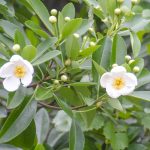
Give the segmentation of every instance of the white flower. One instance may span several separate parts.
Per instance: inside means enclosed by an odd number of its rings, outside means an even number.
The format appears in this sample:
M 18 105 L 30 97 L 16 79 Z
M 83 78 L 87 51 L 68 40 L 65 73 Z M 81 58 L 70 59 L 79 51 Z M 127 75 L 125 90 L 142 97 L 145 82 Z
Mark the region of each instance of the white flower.
M 69 131 L 71 127 L 72 120 L 63 110 L 59 110 L 61 111 L 58 111 L 54 119 L 53 120 L 53 124 L 54 124 L 57 131 L 64 132 L 68 132 Z
M 134 91 L 135 87 L 137 84 L 137 80 L 136 76 L 132 73 L 130 73 L 126 72 L 126 69 L 122 66 L 116 66 L 118 67 L 114 67 L 111 71 L 112 72 L 107 72 L 103 74 L 100 80 L 100 83 L 103 88 L 106 88 L 106 91 L 109 96 L 113 98 L 117 98 L 122 95 L 127 95 Z
M 8 62 L 1 67 L 0 70 L 0 76 L 1 78 L 5 78 L 3 82 L 3 85 L 6 90 L 12 92 L 12 91 L 16 91 L 19 87 L 21 82 L 25 88 L 27 86 L 32 82 L 32 76 L 34 72 L 33 65 L 32 67 L 31 63 L 26 60 L 24 60 L 21 56 L 17 55 L 13 55 L 10 60 L 10 62 Z

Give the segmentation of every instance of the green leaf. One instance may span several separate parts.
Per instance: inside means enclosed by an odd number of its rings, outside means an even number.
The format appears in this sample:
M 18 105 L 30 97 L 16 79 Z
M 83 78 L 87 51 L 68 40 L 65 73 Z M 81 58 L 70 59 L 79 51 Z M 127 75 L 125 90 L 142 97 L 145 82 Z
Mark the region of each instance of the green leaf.
M 6 108 L 5 108 L 1 106 L 0 107 L 0 119 L 3 118 L 7 117 L 7 112 Z
M 47 135 L 49 129 L 50 121 L 48 113 L 46 110 L 47 109 L 41 108 L 43 109 L 40 109 L 37 113 L 35 117 L 36 131 L 38 142 L 40 144 L 44 143 L 44 141 Z
M 25 22 L 25 25 L 35 33 L 41 37 L 45 38 L 49 38 L 49 35 L 44 31 L 43 30 L 40 26 L 34 23 L 33 21 L 29 20 Z
M 62 13 L 60 11 L 58 14 L 58 25 L 59 33 L 62 33 L 63 28 L 66 22 L 65 21 Z
M 141 144 L 138 144 L 134 143 L 130 145 L 129 144 L 128 150 L 148 150 L 148 149 L 145 145 Z
M 90 86 L 95 85 L 97 84 L 93 82 L 74 82 L 76 83 L 71 83 L 68 85 L 73 86 L 84 86 L 82 87 L 86 86 Z
M 0 143 L 8 142 L 9 141 L 13 139 L 21 133 L 28 127 L 32 120 L 35 114 L 36 110 L 36 108 L 37 106 L 35 101 L 31 102 L 33 97 L 29 98 L 26 98 L 23 102 L 17 109 L 13 110 L 9 116 L 1 129 L 0 134 Z
M 133 52 L 133 55 L 135 59 L 139 54 L 141 47 L 141 43 L 138 37 L 135 32 L 131 32 L 130 35 L 131 40 L 131 44 Z
M 82 19 L 80 18 L 76 18 L 78 19 L 73 19 L 65 24 L 62 30 L 61 37 L 59 38 L 64 39 L 68 36 L 72 34 L 77 31 L 77 30 L 80 26 L 82 22 Z
M 11 145 L 7 144 L 0 144 L 0 149 L 3 150 L 21 150 L 21 149 Z
M 99 74 L 101 77 L 106 71 L 103 67 L 99 65 L 93 60 L 93 64 L 96 70 Z
M 150 9 L 144 9 L 142 13 L 143 18 L 150 19 Z
M 84 149 L 84 145 L 85 141 L 84 135 L 78 123 L 74 121 L 73 119 L 72 124 L 70 131 L 69 137 L 70 141 L 69 146 L 69 150 L 83 150 Z
M 42 56 L 49 48 L 53 47 L 57 40 L 58 39 L 54 37 L 50 37 L 52 38 L 49 38 L 42 42 L 37 46 L 37 55 L 32 61 L 32 62 L 36 60 Z
M 90 55 L 96 51 L 100 46 L 101 45 L 95 45 L 97 46 L 92 46 L 87 48 L 80 51 L 80 56 L 85 57 L 89 56 Z
M 111 144 L 113 149 L 116 150 L 121 150 L 126 148 L 127 146 L 128 148 L 128 138 L 127 133 L 115 133 L 114 137 L 111 139 Z
M 26 130 L 25 130 L 19 135 L 14 139 L 9 142 L 11 144 L 17 147 L 19 147 L 23 149 L 29 149 L 33 146 L 36 139 L 36 133 L 35 124 L 33 120 L 31 123 Z
M 24 49 L 25 44 L 26 45 L 24 36 L 20 30 L 16 30 L 15 32 L 15 36 L 14 40 L 15 44 L 19 44 L 22 50 L 23 47 Z
M 61 52 L 57 50 L 52 50 L 54 51 L 50 51 L 46 53 L 36 60 L 32 62 L 33 65 L 36 66 L 34 65 L 39 65 L 47 61 L 51 60 L 51 59 L 56 57 L 57 56 L 61 54 Z
M 26 88 L 22 87 L 20 87 L 16 92 L 10 93 L 9 92 L 9 96 L 7 102 L 7 108 L 10 109 L 16 108 L 18 106 L 22 103 L 26 95 Z
M 53 27 L 51 23 L 49 21 L 49 16 L 50 16 L 48 11 L 44 5 L 41 1 L 42 0 L 26 0 L 30 5 L 35 12 L 39 17 L 44 24 L 51 33 L 54 34 Z
M 120 111 L 123 111 L 123 108 L 119 100 L 117 99 L 108 99 L 108 102 L 110 106 Z
M 123 38 L 118 35 L 115 35 L 115 37 L 113 39 L 112 51 L 111 60 L 111 64 L 116 64 L 121 65 L 125 63 L 125 57 L 127 54 L 127 47 L 125 43 Z
M 30 61 L 34 59 L 37 53 L 37 49 L 33 46 L 32 45 L 28 45 L 24 47 L 22 51 L 21 56 L 27 60 Z
M 68 37 L 65 44 L 65 48 L 67 57 L 73 60 L 75 60 L 77 57 L 79 53 L 80 47 L 80 43 L 79 39 L 72 35 L 73 36 Z
M 35 99 L 38 100 L 45 100 L 52 97 L 53 95 L 52 91 L 53 90 L 42 87 L 38 87 L 38 88 L 35 94 Z
M 72 20 L 75 16 L 75 8 L 73 4 L 71 3 L 67 3 L 69 4 L 65 5 L 61 12 L 64 18 L 66 17 L 70 17 Z
M 130 97 L 135 99 L 142 100 L 150 101 L 150 91 L 135 91 L 131 94 L 127 96 L 130 98 Z
M 42 144 L 38 144 L 35 148 L 34 150 L 45 150 L 44 146 Z

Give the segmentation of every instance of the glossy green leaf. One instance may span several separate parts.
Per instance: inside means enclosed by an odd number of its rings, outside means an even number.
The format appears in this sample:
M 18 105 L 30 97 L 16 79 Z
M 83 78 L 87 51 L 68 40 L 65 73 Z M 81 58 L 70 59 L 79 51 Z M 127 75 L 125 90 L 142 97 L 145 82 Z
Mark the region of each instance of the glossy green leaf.
M 112 51 L 111 60 L 111 64 L 116 64 L 121 65 L 125 63 L 125 57 L 127 54 L 127 47 L 125 42 L 123 38 L 118 35 L 115 35 L 115 37 L 113 39 Z
M 72 124 L 70 131 L 69 137 L 70 141 L 69 146 L 69 150 L 83 150 L 84 149 L 84 145 L 85 141 L 84 135 L 79 125 L 76 121 L 74 121 L 73 119 Z
M 0 134 L 0 143 L 8 142 L 9 141 L 13 139 L 21 133 L 28 127 L 32 120 L 35 114 L 36 110 L 36 108 L 37 106 L 35 101 L 31 102 L 33 97 L 29 98 L 26 98 L 23 102 L 18 108 L 11 112 L 11 114 L 9 116 L 1 129 Z
M 41 1 L 42 0 L 26 0 L 28 3 L 39 17 L 44 24 L 51 33 L 54 34 L 53 27 L 51 23 L 49 21 L 49 16 L 50 16 L 48 11 L 44 5 Z
M 48 113 L 46 109 L 43 108 L 39 110 L 35 116 L 36 131 L 38 142 L 40 144 L 44 143 L 44 141 L 47 135 L 49 129 L 50 121 Z
M 35 57 L 37 53 L 37 51 L 36 47 L 35 47 L 31 45 L 28 45 L 24 47 L 21 54 L 23 58 L 29 61 L 33 60 Z
M 35 148 L 34 150 L 45 150 L 44 146 L 42 144 L 38 144 Z
M 52 50 L 54 51 L 50 51 L 46 53 L 36 60 L 32 62 L 34 63 L 32 63 L 34 66 L 39 65 L 43 63 L 52 59 L 61 54 L 61 52 L 57 50 Z
M 123 108 L 119 100 L 117 99 L 108 99 L 108 102 L 110 106 L 120 111 L 123 111 Z

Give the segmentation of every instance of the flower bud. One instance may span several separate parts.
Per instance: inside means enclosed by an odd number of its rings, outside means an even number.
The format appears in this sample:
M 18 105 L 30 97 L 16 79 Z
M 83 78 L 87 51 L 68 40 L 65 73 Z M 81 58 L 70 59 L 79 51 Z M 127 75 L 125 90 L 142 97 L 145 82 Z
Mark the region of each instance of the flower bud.
M 113 68 L 118 66 L 118 64 L 113 64 L 112 67 Z
M 57 14 L 57 10 L 56 9 L 52 9 L 51 11 L 51 15 L 54 16 L 58 15 Z
M 120 15 L 121 13 L 121 9 L 120 8 L 116 8 L 114 12 L 115 12 L 116 15 Z
M 96 103 L 96 107 L 99 108 L 102 106 L 102 101 Z
M 137 4 L 138 2 L 138 0 L 131 0 L 132 4 Z
M 61 77 L 61 81 L 66 82 L 68 79 L 69 78 L 65 75 L 62 75 Z
M 59 84 L 59 80 L 54 80 L 54 82 L 53 83 L 57 85 Z
M 19 44 L 15 44 L 14 46 L 13 44 L 12 50 L 16 52 L 20 50 L 20 45 Z
M 54 24 L 55 23 L 57 22 L 57 18 L 54 16 L 50 16 L 49 19 L 50 23 Z
M 128 63 L 129 65 L 133 63 L 135 60 L 131 59 Z
M 126 54 L 125 59 L 128 63 L 131 59 L 131 56 L 127 55 Z
M 79 38 L 81 36 L 79 34 L 75 33 L 72 35 L 76 38 Z
M 65 62 L 65 66 L 70 66 L 71 64 L 71 59 L 67 59 Z
M 123 3 L 125 1 L 123 0 L 117 0 L 118 3 Z
M 72 19 L 69 17 L 65 17 L 64 21 L 65 20 L 67 22 L 68 22 Z
M 89 28 L 88 30 L 91 34 L 92 32 L 93 34 L 94 30 L 93 28 Z
M 96 45 L 96 43 L 94 42 L 90 42 L 90 46 L 92 47 Z
M 137 66 L 136 66 L 133 68 L 133 72 L 138 73 L 140 70 L 141 69 Z

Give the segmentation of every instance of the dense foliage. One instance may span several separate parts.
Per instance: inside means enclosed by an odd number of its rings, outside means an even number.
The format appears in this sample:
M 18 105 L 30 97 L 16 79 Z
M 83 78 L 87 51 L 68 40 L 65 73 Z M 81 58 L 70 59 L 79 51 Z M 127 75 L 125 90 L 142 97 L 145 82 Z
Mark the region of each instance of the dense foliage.
M 48 11 L 42 0 L 17 0 L 13 1 L 0 0 L 0 78 L 0 145 L 0 150 L 150 150 L 150 73 L 149 69 L 150 61 L 150 0 L 145 0 L 72 0 L 60 10 L 53 9 Z M 117 93 L 126 83 L 122 80 L 122 76 L 126 76 L 131 75 L 127 80 L 129 84 L 125 92 Z M 110 83 L 115 77 L 114 75 L 103 80 L 104 75 L 112 75 L 113 69 L 118 77 L 110 88 Z M 10 73 L 13 80 L 9 84 L 5 83 L 10 79 Z M 24 79 L 22 77 L 28 73 L 28 78 Z M 122 67 L 116 72 L 118 65 Z M 11 70 L 15 65 L 17 70 Z M 118 89 L 114 92 L 112 87 Z M 121 69 L 125 71 L 121 75 Z M 136 80 L 132 82 L 131 78 Z

